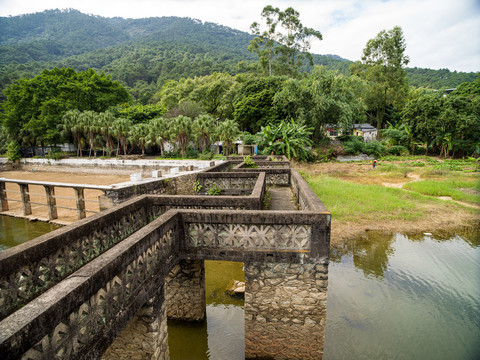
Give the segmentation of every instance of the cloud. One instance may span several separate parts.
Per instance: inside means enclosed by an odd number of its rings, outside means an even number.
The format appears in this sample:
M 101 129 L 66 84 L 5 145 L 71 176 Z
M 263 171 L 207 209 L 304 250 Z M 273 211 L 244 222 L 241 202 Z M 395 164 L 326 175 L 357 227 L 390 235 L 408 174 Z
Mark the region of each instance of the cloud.
M 312 52 L 320 54 L 336 54 L 351 60 L 359 60 L 367 41 L 373 38 L 382 30 L 388 30 L 397 25 L 402 27 L 407 45 L 406 53 L 411 59 L 409 66 L 433 68 L 446 68 L 459 71 L 480 71 L 480 42 L 477 38 L 480 33 L 480 3 L 475 0 L 312 0 L 274 0 L 263 3 L 256 0 L 228 1 L 220 0 L 71 0 L 0 0 L 0 12 L 3 16 L 34 12 L 57 8 L 74 8 L 86 13 L 110 17 L 138 18 L 156 16 L 175 16 L 196 18 L 205 21 L 214 22 L 248 32 L 251 22 L 260 21 L 261 11 L 267 3 L 282 9 L 292 6 L 300 13 L 300 18 L 303 24 L 322 32 L 324 40 L 312 43 Z

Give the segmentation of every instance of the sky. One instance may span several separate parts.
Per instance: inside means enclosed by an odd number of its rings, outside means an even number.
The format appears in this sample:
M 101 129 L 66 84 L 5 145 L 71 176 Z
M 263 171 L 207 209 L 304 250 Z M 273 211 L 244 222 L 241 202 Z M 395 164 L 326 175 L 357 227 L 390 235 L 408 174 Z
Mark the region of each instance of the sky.
M 406 54 L 410 59 L 409 67 L 419 67 L 435 69 L 447 68 L 453 71 L 480 72 L 480 0 L 289 0 L 267 0 L 263 2 L 256 0 L 72 0 L 0 0 L 0 17 L 45 11 L 47 9 L 76 9 L 84 13 L 109 17 L 138 18 L 158 16 L 174 16 L 195 18 L 203 21 L 212 22 L 249 32 L 250 25 L 255 21 L 261 22 L 261 12 L 264 6 L 271 5 L 282 10 L 292 7 L 300 13 L 300 19 L 303 25 L 321 31 L 324 40 L 314 40 L 310 53 L 323 54 L 334 54 L 353 61 L 360 60 L 366 43 L 380 32 L 398 26 L 402 27 L 407 46 Z

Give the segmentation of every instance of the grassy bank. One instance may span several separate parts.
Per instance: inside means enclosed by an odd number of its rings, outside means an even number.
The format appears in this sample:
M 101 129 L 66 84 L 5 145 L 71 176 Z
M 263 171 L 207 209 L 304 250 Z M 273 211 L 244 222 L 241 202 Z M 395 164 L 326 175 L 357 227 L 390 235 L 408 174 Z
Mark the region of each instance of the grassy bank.
M 352 237 L 361 235 L 370 230 L 394 232 L 431 232 L 449 230 L 457 227 L 478 226 L 480 222 L 480 173 L 475 171 L 471 163 L 467 161 L 445 161 L 423 157 L 397 158 L 380 161 L 374 170 L 369 162 L 311 164 L 295 165 L 302 173 L 313 190 L 332 213 L 332 243 L 339 243 Z

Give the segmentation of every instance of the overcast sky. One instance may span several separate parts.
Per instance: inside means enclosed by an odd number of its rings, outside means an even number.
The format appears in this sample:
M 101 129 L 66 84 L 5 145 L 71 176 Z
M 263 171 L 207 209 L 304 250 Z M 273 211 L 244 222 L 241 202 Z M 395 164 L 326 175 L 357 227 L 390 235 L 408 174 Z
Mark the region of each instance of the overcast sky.
M 170 16 L 189 17 L 217 23 L 248 32 L 252 22 L 261 20 L 260 13 L 264 6 L 269 4 L 284 10 L 290 6 L 300 12 L 300 19 L 304 25 L 320 31 L 323 35 L 323 40 L 313 42 L 311 52 L 319 54 L 335 54 L 350 60 L 359 60 L 367 41 L 384 29 L 388 30 L 397 25 L 402 27 L 407 45 L 406 53 L 411 59 L 409 67 L 422 67 L 435 69 L 446 68 L 459 71 L 480 71 L 480 0 L 292 0 L 266 1 L 249 0 L 92 0 L 0 0 L 0 16 L 11 16 L 57 8 L 61 9 L 72 8 L 85 13 L 110 17 L 137 18 L 159 16 Z

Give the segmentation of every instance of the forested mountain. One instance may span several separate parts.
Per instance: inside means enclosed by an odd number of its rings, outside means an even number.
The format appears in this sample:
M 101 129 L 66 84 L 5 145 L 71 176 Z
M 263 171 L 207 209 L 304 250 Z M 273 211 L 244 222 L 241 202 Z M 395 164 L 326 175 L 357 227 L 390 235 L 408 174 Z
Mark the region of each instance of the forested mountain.
M 135 97 L 144 102 L 164 84 L 165 80 L 206 75 L 216 71 L 236 74 L 248 70 L 256 60 L 256 56 L 247 50 L 252 35 L 228 27 L 187 18 L 169 17 L 138 19 L 108 18 L 84 14 L 76 10 L 50 10 L 39 13 L 0 18 L 0 89 L 22 77 L 32 77 L 40 73 L 43 68 L 69 67 L 79 70 L 94 69 L 104 71 L 128 86 Z M 445 88 L 453 88 L 465 81 L 472 81 L 476 78 L 474 73 L 451 72 L 447 69 L 437 70 L 413 68 L 407 70 L 411 85 L 416 87 Z M 351 62 L 334 55 L 314 55 L 314 62 L 348 75 Z

